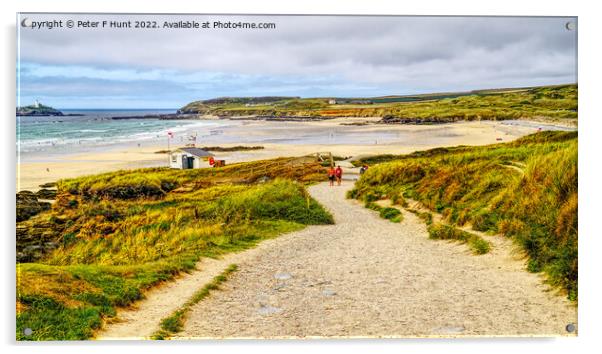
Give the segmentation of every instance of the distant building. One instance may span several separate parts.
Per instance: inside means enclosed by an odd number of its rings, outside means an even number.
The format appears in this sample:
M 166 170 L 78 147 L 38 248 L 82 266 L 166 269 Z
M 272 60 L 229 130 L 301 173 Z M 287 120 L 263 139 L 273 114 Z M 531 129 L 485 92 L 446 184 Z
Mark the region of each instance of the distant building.
M 214 155 L 202 149 L 195 147 L 184 147 L 175 150 L 171 152 L 170 161 L 170 168 L 181 169 L 195 169 L 207 167 L 211 167 L 210 161 L 214 156 Z
M 36 98 L 34 105 L 35 108 L 40 108 L 40 103 Z
M 337 104 L 337 103 L 336 99 L 330 99 L 328 102 L 328 104 L 332 105 Z

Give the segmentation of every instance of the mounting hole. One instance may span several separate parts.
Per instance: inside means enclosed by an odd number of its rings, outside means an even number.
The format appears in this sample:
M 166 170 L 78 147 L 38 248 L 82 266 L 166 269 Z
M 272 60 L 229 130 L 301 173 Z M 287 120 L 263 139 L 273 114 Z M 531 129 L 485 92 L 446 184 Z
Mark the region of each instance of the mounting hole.
M 575 22 L 570 21 L 565 24 L 565 28 L 569 31 L 575 30 L 576 26 Z
M 574 324 L 570 323 L 568 324 L 567 324 L 565 328 L 567 332 L 572 333 L 574 332 L 576 328 Z
M 33 332 L 34 331 L 30 328 L 26 328 L 23 330 L 23 334 L 26 336 L 31 336 Z

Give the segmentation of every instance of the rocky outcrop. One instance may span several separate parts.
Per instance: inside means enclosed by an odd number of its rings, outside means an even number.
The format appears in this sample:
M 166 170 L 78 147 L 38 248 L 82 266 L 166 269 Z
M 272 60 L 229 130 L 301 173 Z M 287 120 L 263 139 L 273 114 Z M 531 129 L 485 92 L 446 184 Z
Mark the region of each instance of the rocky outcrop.
M 384 124 L 440 124 L 454 122 L 454 121 L 463 120 L 459 118 L 449 117 L 441 118 L 437 117 L 415 118 L 402 117 L 398 117 L 391 115 L 386 115 L 377 123 Z
M 51 204 L 47 202 L 42 202 L 38 200 L 38 195 L 32 192 L 28 191 L 21 191 L 16 194 L 16 221 L 18 222 L 26 220 L 39 213 L 46 210 L 50 209 Z M 47 193 L 46 191 L 41 194 Z M 52 199 L 50 198 L 43 198 L 46 199 Z
M 38 199 L 42 199 L 51 200 L 56 198 L 57 191 L 53 189 L 49 189 L 43 188 L 36 192 L 36 195 Z
M 27 221 L 16 224 L 16 258 L 17 262 L 35 262 L 51 251 L 58 247 L 60 243 L 59 238 L 64 226 L 47 220 L 41 220 L 38 216 Z
M 64 114 L 60 111 L 48 106 L 46 106 L 39 104 L 27 106 L 22 107 L 18 107 L 16 111 L 16 116 L 63 116 Z
M 148 114 L 144 115 L 122 116 L 115 116 L 110 118 L 113 120 L 120 120 L 141 119 L 147 119 L 170 120 L 179 120 L 198 119 L 198 114 L 182 113 L 178 110 L 178 112 L 174 114 Z
M 59 245 L 58 239 L 64 227 L 62 223 L 58 223 L 52 218 L 44 214 L 37 215 L 50 209 L 51 203 L 38 200 L 40 199 L 54 199 L 57 191 L 43 188 L 36 193 L 29 191 L 22 191 L 16 194 L 16 240 L 17 262 L 32 262 L 39 259 Z

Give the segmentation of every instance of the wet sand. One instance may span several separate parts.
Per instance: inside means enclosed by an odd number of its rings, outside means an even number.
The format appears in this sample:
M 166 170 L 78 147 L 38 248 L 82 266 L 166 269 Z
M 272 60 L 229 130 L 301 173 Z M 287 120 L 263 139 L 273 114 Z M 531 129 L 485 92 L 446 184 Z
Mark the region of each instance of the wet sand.
M 536 122 L 519 121 L 515 123 L 486 121 L 480 122 L 463 122 L 435 125 L 341 125 L 341 123 L 373 121 L 379 118 L 345 118 L 316 122 L 281 122 L 247 121 L 229 128 L 218 135 L 205 138 L 197 142 L 197 146 L 213 146 L 260 145 L 266 148 L 262 150 L 231 152 L 215 152 L 216 157 L 230 163 L 286 156 L 298 156 L 319 152 L 329 152 L 341 156 L 366 156 L 385 153 L 400 154 L 437 147 L 461 145 L 483 145 L 511 141 L 522 136 L 536 132 L 539 127 L 543 129 L 554 129 L 554 126 L 546 126 Z M 60 154 L 41 154 L 22 156 L 21 163 L 17 165 L 17 190 L 37 190 L 41 184 L 61 179 L 124 169 L 133 169 L 145 167 L 163 167 L 168 165 L 167 155 L 155 153 L 168 147 L 164 144 L 160 144 L 157 140 L 139 145 L 134 144 L 117 145 L 85 152 L 64 152 Z M 242 141 L 236 141 L 237 137 L 241 137 Z

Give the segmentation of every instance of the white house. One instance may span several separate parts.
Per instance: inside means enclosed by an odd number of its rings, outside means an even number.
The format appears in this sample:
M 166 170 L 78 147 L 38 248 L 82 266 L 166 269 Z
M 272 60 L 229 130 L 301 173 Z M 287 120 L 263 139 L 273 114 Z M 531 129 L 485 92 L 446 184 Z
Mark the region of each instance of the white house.
M 214 157 L 214 155 L 202 149 L 195 147 L 184 147 L 175 150 L 171 152 L 170 157 L 170 167 L 178 169 L 195 169 L 207 167 L 212 167 L 209 160 Z

